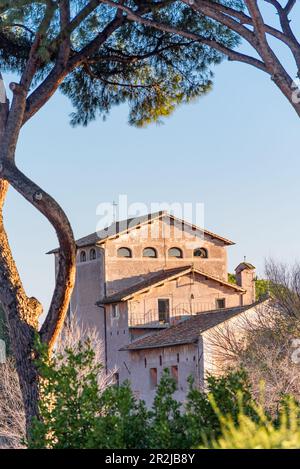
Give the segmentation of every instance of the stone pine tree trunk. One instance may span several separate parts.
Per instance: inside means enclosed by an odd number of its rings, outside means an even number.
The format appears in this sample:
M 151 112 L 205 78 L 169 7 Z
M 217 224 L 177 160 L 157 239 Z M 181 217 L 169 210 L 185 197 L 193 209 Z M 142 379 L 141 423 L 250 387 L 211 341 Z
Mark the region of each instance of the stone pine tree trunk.
M 4 145 L 9 149 L 17 143 L 12 131 L 12 143 L 9 139 L 10 126 L 9 117 L 11 110 L 6 96 L 2 78 L 0 73 L 0 188 L 0 302 L 3 307 L 8 328 L 11 350 L 15 360 L 23 398 L 26 417 L 27 435 L 29 431 L 32 418 L 38 415 L 38 374 L 34 364 L 34 338 L 37 333 L 43 342 L 52 350 L 56 339 L 63 325 L 75 281 L 76 247 L 72 230 L 67 217 L 57 203 L 45 192 L 22 173 L 16 166 L 13 160 L 5 157 Z M 38 320 L 42 310 L 42 306 L 36 298 L 29 298 L 25 293 L 9 244 L 3 221 L 3 208 L 9 184 L 16 190 L 41 213 L 46 217 L 56 231 L 60 247 L 59 256 L 59 265 L 55 289 L 48 314 L 40 331 L 38 331 Z M 18 110 L 13 110 L 18 120 Z M 22 114 L 22 105 L 19 110 Z
M 37 300 L 29 299 L 25 293 L 17 270 L 14 262 L 3 222 L 3 208 L 8 188 L 8 183 L 5 179 L 0 178 L 0 297 L 4 310 L 5 317 L 4 319 L 8 326 L 9 335 L 11 340 L 12 353 L 14 355 L 22 393 L 28 426 L 33 416 L 37 414 L 38 388 L 37 373 L 32 360 L 32 350 L 34 335 L 34 331 L 37 330 L 39 313 L 41 313 L 41 308 Z M 0 146 L 2 140 L 9 110 L 9 103 L 6 97 L 4 89 L 3 82 L 0 81 L 0 86 L 2 86 L 0 108 Z M 4 162 L 0 161 L 0 176 L 3 171 Z

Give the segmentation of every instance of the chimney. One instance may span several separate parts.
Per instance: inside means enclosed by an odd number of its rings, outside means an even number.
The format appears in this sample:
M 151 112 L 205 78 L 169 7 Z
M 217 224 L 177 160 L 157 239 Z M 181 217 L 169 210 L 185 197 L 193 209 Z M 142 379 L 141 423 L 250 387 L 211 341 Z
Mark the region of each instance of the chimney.
M 237 285 L 243 288 L 246 292 L 243 296 L 243 305 L 248 305 L 253 303 L 256 301 L 255 282 L 256 275 L 255 271 L 255 267 L 249 263 L 244 261 L 237 266 L 235 270 L 236 276 Z

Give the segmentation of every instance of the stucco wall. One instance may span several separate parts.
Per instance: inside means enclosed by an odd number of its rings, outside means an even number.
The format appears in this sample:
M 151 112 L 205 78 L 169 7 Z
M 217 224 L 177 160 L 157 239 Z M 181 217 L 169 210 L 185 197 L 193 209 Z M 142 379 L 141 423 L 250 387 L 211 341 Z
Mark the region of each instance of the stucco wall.
M 128 302 L 129 315 L 132 325 L 136 319 L 139 325 L 143 320 L 148 323 L 158 320 L 158 298 L 169 299 L 170 309 L 170 317 L 180 316 L 209 310 L 216 309 L 216 299 L 225 298 L 225 302 L 226 307 L 240 306 L 241 302 L 240 293 L 229 287 L 223 286 L 214 281 L 205 278 L 196 274 L 189 274 L 176 280 L 167 282 L 162 286 L 153 288 L 150 292 L 139 296 Z
M 193 264 L 197 268 L 221 278 L 227 281 L 227 254 L 226 247 L 223 242 L 212 238 L 206 235 L 203 240 L 199 235 L 189 232 L 183 232 L 176 226 L 167 226 L 162 220 L 157 220 L 149 225 L 145 225 L 138 229 L 134 229 L 128 233 L 122 234 L 116 239 L 108 240 L 105 244 L 105 264 L 107 287 L 107 293 L 111 294 L 116 291 L 126 288 L 136 283 L 155 271 L 163 269 Z M 178 247 L 183 250 L 183 259 L 169 258 L 167 254 L 169 249 L 173 247 Z M 208 251 L 208 259 L 204 259 L 193 257 L 193 250 L 198 247 L 205 247 Z M 132 251 L 132 258 L 121 258 L 117 257 L 117 252 L 120 247 L 129 247 Z M 156 249 L 158 257 L 153 259 L 143 257 L 143 249 L 147 247 L 152 247 Z
M 246 291 L 246 292 L 243 298 L 243 302 L 245 305 L 253 303 L 256 301 L 256 297 L 255 280 L 256 275 L 255 270 L 251 270 L 245 269 L 237 275 L 237 284 L 243 287 Z
M 156 368 L 158 375 L 158 382 L 160 379 L 164 368 L 171 368 L 171 366 L 178 366 L 178 388 L 174 395 L 177 400 L 184 402 L 188 388 L 187 380 L 189 376 L 193 376 L 197 385 L 199 382 L 199 374 L 201 375 L 202 366 L 201 363 L 201 350 L 198 350 L 198 344 L 179 346 L 135 351 L 129 353 L 128 361 L 130 372 L 130 379 L 133 391 L 138 398 L 145 400 L 148 407 L 152 405 L 156 390 L 151 387 L 150 372 L 150 368 Z
M 88 256 L 86 262 L 79 262 L 79 252 L 77 256 L 77 269 L 75 287 L 72 296 L 70 306 L 70 315 L 76 315 L 77 319 L 83 323 L 84 327 L 92 328 L 96 328 L 103 345 L 105 336 L 104 331 L 104 314 L 103 309 L 99 308 L 96 303 L 104 294 L 104 258 L 102 249 L 97 249 L 97 258 L 94 260 L 89 260 Z M 86 249 L 87 254 L 89 253 L 89 249 Z M 103 362 L 104 360 L 104 353 L 103 355 Z
M 227 258 L 226 245 L 221 241 L 214 239 L 207 235 L 203 237 L 200 232 L 195 232 L 191 229 L 182 231 L 180 223 L 170 227 L 160 220 L 155 220 L 149 225 L 143 226 L 139 229 L 134 229 L 128 233 L 120 235 L 117 239 L 109 240 L 97 249 L 97 260 L 89 261 L 89 253 L 93 246 L 80 249 L 78 255 L 76 283 L 71 302 L 71 312 L 76 313 L 78 318 L 83 320 L 86 326 L 96 326 L 102 338 L 104 338 L 104 317 L 102 309 L 98 308 L 95 303 L 105 296 L 133 284 L 162 269 L 188 265 L 193 263 L 195 267 L 227 280 Z M 167 253 L 168 249 L 175 246 L 181 248 L 183 252 L 183 259 L 168 258 Z M 129 246 L 134 256 L 129 259 L 117 257 L 118 247 Z M 193 258 L 193 249 L 204 246 L 208 251 L 208 259 Z M 158 257 L 154 259 L 142 257 L 144 247 L 154 247 L 157 251 Z M 174 302 L 188 303 L 183 293 L 174 298 Z M 80 256 L 83 250 L 86 254 L 87 262 L 80 262 Z M 149 304 L 148 308 L 157 307 L 156 301 L 149 298 Z M 198 297 L 198 291 L 194 294 Z M 166 295 L 162 290 L 161 294 Z M 214 294 L 210 291 L 210 295 Z
M 203 386 L 204 377 L 203 366 L 202 340 L 200 336 L 199 343 L 195 344 L 135 351 L 125 351 L 119 350 L 131 342 L 130 332 L 128 328 L 127 312 L 126 303 L 119 304 L 119 314 L 117 318 L 112 317 L 112 305 L 106 305 L 107 343 L 107 360 L 108 370 L 119 373 L 119 383 L 129 380 L 136 396 L 146 401 L 147 406 L 151 406 L 155 395 L 155 389 L 151 389 L 150 374 L 150 368 L 157 368 L 158 379 L 158 383 L 164 368 L 178 367 L 178 389 L 173 396 L 183 403 L 188 389 L 187 380 L 189 376 L 193 376 L 197 385 Z M 142 333 L 147 334 L 145 330 Z
M 228 365 L 228 362 L 224 361 L 224 350 L 226 350 L 228 338 L 233 343 L 240 343 L 240 346 L 243 346 L 245 332 L 251 323 L 252 324 L 259 319 L 259 315 L 262 314 L 265 308 L 269 308 L 267 299 L 266 302 L 248 309 L 247 311 L 234 317 L 211 329 L 202 333 L 203 347 L 203 365 L 205 369 L 205 374 L 209 373 L 216 374 L 222 373 Z
M 158 298 L 170 298 L 170 317 L 181 316 L 193 312 L 216 308 L 216 298 L 226 298 L 226 307 L 238 306 L 241 302 L 239 293 L 210 280 L 191 275 L 172 282 L 168 282 L 162 287 L 156 288 L 127 305 L 120 303 L 119 318 L 112 318 L 111 306 L 106 306 L 106 334 L 104 310 L 95 305 L 101 298 L 132 285 L 160 270 L 193 264 L 196 268 L 227 281 L 227 247 L 225 243 L 208 235 L 203 236 L 197 231 L 191 229 L 183 233 L 180 223 L 170 227 L 159 219 L 151 223 L 107 241 L 97 248 L 97 258 L 89 261 L 89 253 L 92 246 L 78 250 L 78 256 L 76 282 L 70 305 L 71 314 L 75 314 L 87 327 L 96 327 L 102 342 L 106 344 L 106 353 L 102 358 L 103 363 L 107 357 L 107 368 L 119 373 L 120 382 L 130 378 L 135 391 L 139 391 L 149 404 L 155 392 L 149 391 L 149 367 L 157 365 L 159 373 L 167 366 L 177 365 L 177 353 L 181 354 L 178 366 L 180 384 L 176 397 L 183 400 L 186 390 L 186 378 L 191 374 L 198 374 L 201 366 L 203 376 L 203 365 L 199 357 L 198 346 L 185 346 L 155 351 L 132 353 L 119 350 L 131 341 L 128 327 L 127 306 L 131 313 L 138 314 L 147 320 L 147 315 L 152 312 L 157 315 L 158 307 L 157 302 Z M 179 247 L 183 252 L 183 259 L 169 258 L 167 253 L 171 247 Z M 121 258 L 116 255 L 119 247 L 129 247 L 132 251 L 132 258 Z M 157 258 L 153 259 L 143 257 L 143 249 L 151 246 L 157 250 Z M 193 250 L 204 246 L 208 252 L 208 259 L 193 257 Z M 87 262 L 80 262 L 80 253 L 86 251 Z M 144 364 L 145 352 L 148 356 L 146 368 Z M 162 354 L 162 365 L 156 364 Z M 201 354 L 202 357 L 202 346 L 200 341 Z
M 130 342 L 127 315 L 127 307 L 125 303 L 119 304 L 118 313 L 119 313 L 117 317 L 113 317 L 112 312 L 112 305 L 106 306 L 106 323 L 107 359 L 107 364 L 108 370 L 118 372 L 120 376 L 120 381 L 123 381 L 129 378 L 128 372 L 124 366 L 124 361 L 126 361 L 127 356 L 127 352 L 120 351 L 120 348 L 126 346 Z

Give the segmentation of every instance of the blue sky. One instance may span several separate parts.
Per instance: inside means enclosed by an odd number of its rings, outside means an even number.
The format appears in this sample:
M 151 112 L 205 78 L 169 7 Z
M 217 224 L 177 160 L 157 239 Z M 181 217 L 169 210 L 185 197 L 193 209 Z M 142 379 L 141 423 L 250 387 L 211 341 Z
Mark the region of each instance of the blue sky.
M 97 223 L 96 208 L 99 203 L 116 200 L 120 194 L 127 194 L 129 202 L 201 202 L 205 204 L 205 227 L 235 241 L 237 245 L 229 248 L 229 271 L 233 269 L 246 255 L 248 260 L 257 266 L 259 275 L 263 275 L 264 259 L 271 256 L 291 263 L 299 257 L 300 219 L 298 215 L 300 200 L 299 120 L 289 104 L 266 75 L 248 66 L 225 62 L 216 68 L 214 87 L 211 93 L 194 104 L 180 107 L 162 126 L 153 125 L 145 129 L 136 129 L 128 126 L 126 106 L 114 109 L 106 122 L 98 121 L 85 128 L 70 128 L 68 118 L 71 108 L 69 102 L 59 94 L 23 129 L 17 154 L 18 164 L 29 176 L 57 199 L 70 218 L 77 238 L 94 231 Z M 7 200 L 5 216 L 12 247 L 27 291 L 48 305 L 53 287 L 53 259 L 44 253 L 58 244 L 52 229 L 42 217 L 11 189 Z

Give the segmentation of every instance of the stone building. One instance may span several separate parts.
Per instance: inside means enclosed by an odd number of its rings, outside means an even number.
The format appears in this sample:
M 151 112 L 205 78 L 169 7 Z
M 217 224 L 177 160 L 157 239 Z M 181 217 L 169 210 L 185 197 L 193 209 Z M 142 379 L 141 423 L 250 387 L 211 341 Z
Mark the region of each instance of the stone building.
M 120 382 L 129 379 L 135 392 L 149 404 L 163 368 L 169 367 L 173 376 L 178 382 L 178 398 L 183 400 L 186 389 L 186 379 L 191 373 L 200 385 L 204 384 L 205 364 L 201 333 L 249 309 L 255 301 L 255 267 L 243 261 L 236 269 L 236 285 L 228 282 L 227 249 L 233 242 L 221 236 L 183 221 L 164 211 L 114 223 L 102 231 L 77 240 L 77 279 L 70 306 L 70 314 L 74 315 L 87 326 L 96 327 L 104 345 L 103 360 L 107 370 L 115 370 L 116 381 Z M 58 254 L 55 250 L 50 253 Z
M 145 401 L 147 405 L 151 406 L 155 394 L 155 390 L 164 369 L 169 368 L 171 374 L 177 383 L 177 388 L 174 397 L 183 403 L 189 387 L 188 379 L 191 375 L 200 388 L 205 388 L 205 374 L 210 373 L 217 374 L 223 370 L 218 361 L 218 357 L 220 350 L 219 346 L 216 347 L 216 341 L 223 337 L 222 331 L 226 332 L 230 328 L 234 333 L 238 333 L 238 329 L 244 330 L 245 322 L 256 315 L 260 309 L 265 306 L 265 302 L 257 302 L 250 305 L 206 312 L 194 315 L 169 327 L 135 340 L 120 350 L 128 355 L 123 357 L 130 366 L 129 370 L 131 385 L 137 396 Z

